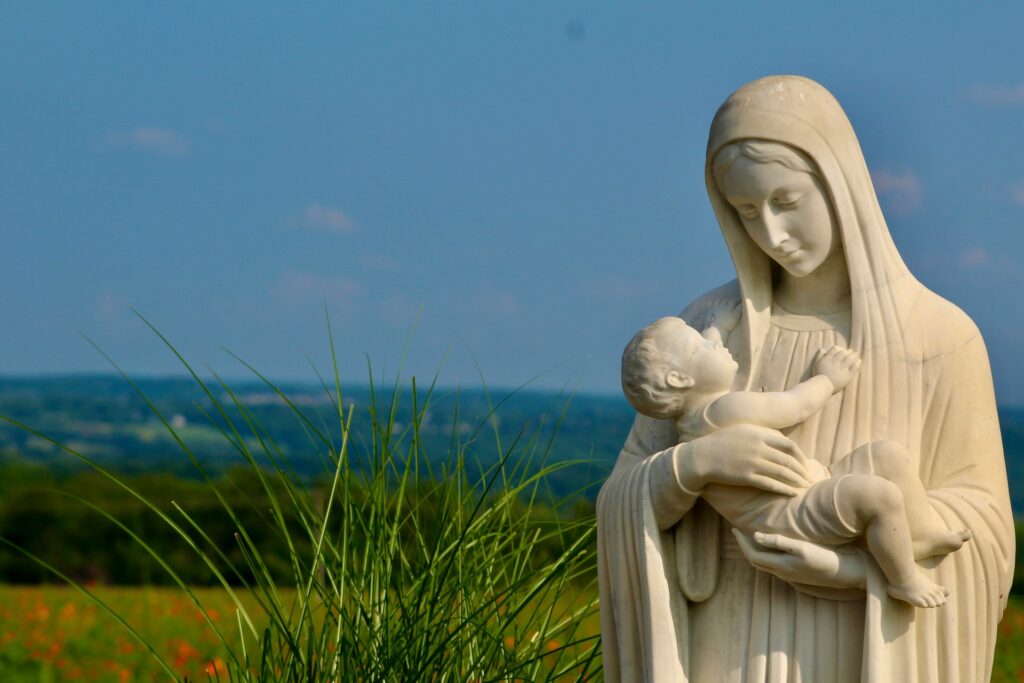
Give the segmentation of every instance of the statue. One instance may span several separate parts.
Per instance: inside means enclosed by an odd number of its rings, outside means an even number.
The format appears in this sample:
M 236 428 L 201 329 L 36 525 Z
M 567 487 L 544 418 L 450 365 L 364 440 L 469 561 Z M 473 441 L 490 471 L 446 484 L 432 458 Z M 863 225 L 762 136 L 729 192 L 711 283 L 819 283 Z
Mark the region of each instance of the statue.
M 737 279 L 692 301 L 678 317 L 660 320 L 634 337 L 623 357 L 623 387 L 639 415 L 598 500 L 598 547 L 604 668 L 608 681 L 986 681 L 1013 571 L 1014 533 L 990 370 L 982 337 L 964 313 L 920 284 L 907 269 L 891 239 L 854 132 L 840 106 L 823 87 L 803 77 L 762 78 L 739 89 L 720 108 L 711 127 L 705 173 L 709 196 L 735 265 Z
M 803 488 L 787 486 L 768 480 L 764 483 L 777 491 L 746 487 L 706 486 L 702 497 L 741 534 L 776 534 L 839 547 L 862 538 L 889 582 L 888 595 L 919 607 L 936 607 L 946 602 L 949 590 L 929 580 L 914 562 L 956 551 L 970 536 L 969 529 L 947 530 L 928 505 L 927 495 L 905 449 L 893 441 L 866 442 L 828 468 L 795 450 L 793 454 Z M 812 377 L 785 391 L 729 391 L 739 367 L 722 341 L 723 326 L 729 332 L 736 324 L 724 325 L 721 311 L 713 305 L 709 312 L 710 326 L 700 335 L 679 318 L 663 318 L 636 335 L 623 354 L 623 389 L 637 412 L 649 417 L 674 419 L 681 442 L 701 437 L 719 428 L 743 423 L 783 429 L 806 421 L 824 407 L 832 395 L 843 390 L 860 367 L 858 352 L 836 346 L 820 351 L 811 368 Z M 724 302 L 730 312 L 740 309 L 734 302 Z

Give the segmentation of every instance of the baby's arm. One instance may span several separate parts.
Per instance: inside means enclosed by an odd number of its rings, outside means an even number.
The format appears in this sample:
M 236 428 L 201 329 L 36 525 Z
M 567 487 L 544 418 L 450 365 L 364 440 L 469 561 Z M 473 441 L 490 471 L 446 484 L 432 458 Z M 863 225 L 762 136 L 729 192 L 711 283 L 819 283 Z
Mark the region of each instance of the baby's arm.
M 719 398 L 709 405 L 707 415 L 710 421 L 719 428 L 735 424 L 750 423 L 777 429 L 788 427 L 804 421 L 819 411 L 833 394 L 843 389 L 859 369 L 860 359 L 856 351 L 834 347 L 818 355 L 814 367 L 815 375 L 785 392 L 763 392 L 741 391 L 729 393 Z
M 741 313 L 741 302 L 728 299 L 720 299 L 713 302 L 707 312 L 707 323 L 702 333 L 705 339 L 715 342 L 723 342 L 730 332 L 735 328 L 739 321 Z

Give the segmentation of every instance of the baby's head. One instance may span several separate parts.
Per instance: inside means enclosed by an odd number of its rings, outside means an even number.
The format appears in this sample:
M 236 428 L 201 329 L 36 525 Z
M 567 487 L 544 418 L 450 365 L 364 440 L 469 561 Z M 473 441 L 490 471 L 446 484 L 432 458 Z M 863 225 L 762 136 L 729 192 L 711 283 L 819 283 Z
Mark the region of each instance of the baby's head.
M 707 340 L 696 330 L 677 317 L 664 317 L 639 331 L 628 344 L 622 356 L 621 377 L 624 394 L 630 403 L 639 413 L 658 419 L 675 419 L 681 416 L 686 406 L 687 395 L 692 389 L 703 395 L 730 389 L 738 367 L 727 350 L 720 343 Z

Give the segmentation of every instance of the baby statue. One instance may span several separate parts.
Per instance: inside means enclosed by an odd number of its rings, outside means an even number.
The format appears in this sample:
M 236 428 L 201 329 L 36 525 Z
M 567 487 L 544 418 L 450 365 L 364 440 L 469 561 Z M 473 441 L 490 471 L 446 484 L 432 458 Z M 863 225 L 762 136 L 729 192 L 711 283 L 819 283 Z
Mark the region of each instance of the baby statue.
M 888 580 L 888 595 L 919 607 L 936 607 L 946 602 L 950 591 L 921 574 L 914 559 L 946 554 L 959 548 L 972 535 L 968 529 L 949 531 L 934 516 L 906 448 L 889 440 L 863 444 L 826 469 L 819 461 L 801 456 L 811 485 L 793 496 L 747 487 L 712 485 L 703 490 L 703 498 L 734 527 L 746 533 L 774 533 L 833 547 L 862 539 Z M 674 420 L 682 443 L 731 425 L 754 424 L 779 430 L 797 425 L 821 410 L 832 395 L 843 390 L 859 370 L 860 358 L 854 350 L 834 347 L 817 355 L 810 378 L 783 392 L 729 391 L 739 368 L 722 341 L 739 321 L 740 305 L 730 301 L 718 301 L 711 307 L 708 327 L 701 334 L 678 317 L 662 318 L 642 330 L 629 342 L 622 357 L 622 383 L 625 395 L 638 412 L 652 418 Z

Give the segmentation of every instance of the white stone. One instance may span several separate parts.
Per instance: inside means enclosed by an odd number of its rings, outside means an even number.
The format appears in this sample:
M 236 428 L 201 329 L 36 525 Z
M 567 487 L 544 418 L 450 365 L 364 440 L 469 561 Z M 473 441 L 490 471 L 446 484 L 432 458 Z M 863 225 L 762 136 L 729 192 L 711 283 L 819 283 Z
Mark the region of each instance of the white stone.
M 992 383 L 984 341 L 968 316 L 914 279 L 892 242 L 855 135 L 839 104 L 823 87 L 803 77 L 767 77 L 742 87 L 721 106 L 711 127 L 706 168 L 708 193 L 736 268 L 736 279 L 696 299 L 676 318 L 663 318 L 637 335 L 623 355 L 623 386 L 639 415 L 598 501 L 599 569 L 605 678 L 610 681 L 988 681 L 995 639 L 1013 572 L 1014 533 Z

